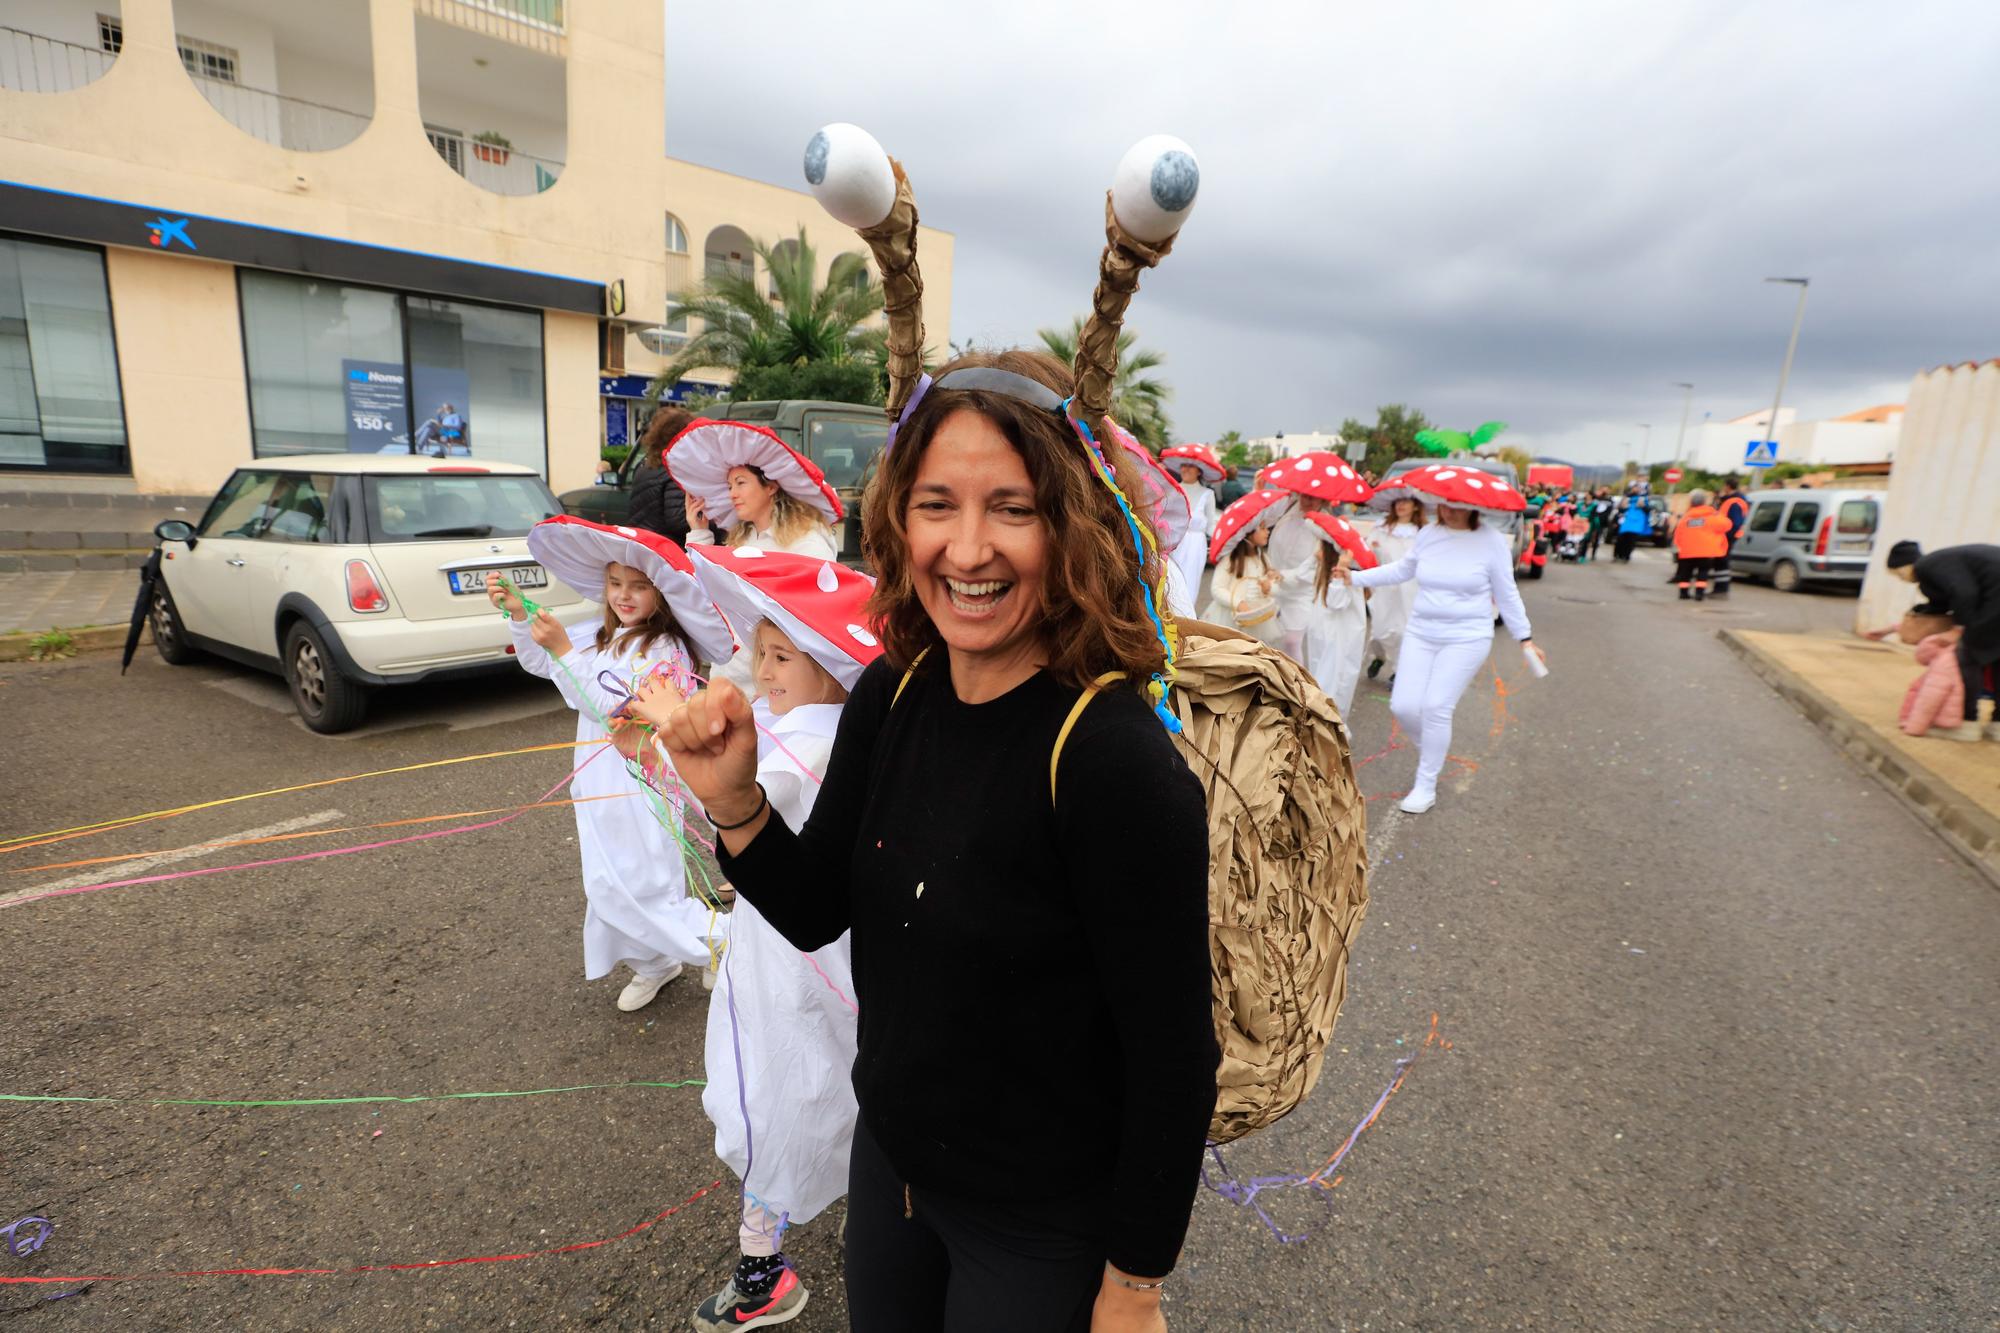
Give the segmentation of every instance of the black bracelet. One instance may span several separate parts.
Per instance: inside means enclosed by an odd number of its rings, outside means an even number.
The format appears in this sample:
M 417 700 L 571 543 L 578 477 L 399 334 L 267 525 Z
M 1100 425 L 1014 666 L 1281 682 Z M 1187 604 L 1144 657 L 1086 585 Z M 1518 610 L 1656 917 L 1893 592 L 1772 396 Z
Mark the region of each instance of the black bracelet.
M 713 827 L 720 832 L 734 831 L 746 827 L 763 814 L 768 805 L 768 796 L 759 782 L 757 786 L 760 799 L 752 814 L 742 821 L 727 825 L 710 820 Z

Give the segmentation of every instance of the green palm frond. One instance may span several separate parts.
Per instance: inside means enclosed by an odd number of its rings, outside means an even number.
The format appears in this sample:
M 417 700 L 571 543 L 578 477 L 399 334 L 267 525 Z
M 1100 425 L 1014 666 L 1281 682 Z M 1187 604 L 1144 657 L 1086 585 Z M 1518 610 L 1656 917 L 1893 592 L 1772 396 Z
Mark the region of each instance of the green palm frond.
M 1472 447 L 1476 448 L 1485 444 L 1507 428 L 1507 423 L 1500 421 L 1489 421 L 1479 426 L 1470 436 Z
M 1471 437 L 1464 432 L 1432 429 L 1417 431 L 1414 438 L 1419 445 L 1434 456 L 1446 456 L 1471 447 Z

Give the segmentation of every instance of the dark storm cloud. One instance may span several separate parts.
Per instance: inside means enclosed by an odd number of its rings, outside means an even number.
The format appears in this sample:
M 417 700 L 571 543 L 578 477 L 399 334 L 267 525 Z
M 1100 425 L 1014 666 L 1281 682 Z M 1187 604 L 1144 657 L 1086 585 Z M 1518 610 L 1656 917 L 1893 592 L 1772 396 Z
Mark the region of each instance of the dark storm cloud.
M 668 5 L 670 153 L 796 187 L 804 142 L 821 122 L 845 118 L 867 126 L 909 166 L 926 220 L 957 234 L 952 336 L 1019 342 L 1085 308 L 1101 238 L 1102 191 L 1123 148 L 1147 132 L 1177 132 L 1201 154 L 1203 195 L 1173 255 L 1145 283 L 1129 323 L 1166 358 L 1184 436 L 1332 427 L 1385 401 L 1408 401 L 1450 425 L 1502 416 L 1524 443 L 1581 458 L 1614 458 L 1637 420 L 1667 431 L 1680 415 L 1679 379 L 1697 382 L 1694 413 L 1727 417 L 1768 405 L 1792 314 L 1793 290 L 1761 284 L 1766 275 L 1808 274 L 1814 279 L 1789 402 L 1810 418 L 1863 407 L 1936 362 L 2000 354 L 1999 172 L 1987 141 L 1999 95 L 2000 5 L 1795 3 L 1334 6 L 814 6 L 788 1 L 761 7 L 753 31 L 730 9 Z

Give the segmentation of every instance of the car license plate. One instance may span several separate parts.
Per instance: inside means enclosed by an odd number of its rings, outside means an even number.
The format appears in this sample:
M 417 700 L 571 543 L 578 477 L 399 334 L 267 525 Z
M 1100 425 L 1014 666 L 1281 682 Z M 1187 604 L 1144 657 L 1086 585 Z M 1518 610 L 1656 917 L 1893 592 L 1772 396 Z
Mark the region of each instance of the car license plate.
M 547 571 L 537 565 L 526 565 L 505 569 L 470 569 L 449 571 L 448 578 L 451 591 L 459 595 L 484 594 L 489 576 L 502 573 L 516 588 L 535 588 L 546 587 L 548 583 Z

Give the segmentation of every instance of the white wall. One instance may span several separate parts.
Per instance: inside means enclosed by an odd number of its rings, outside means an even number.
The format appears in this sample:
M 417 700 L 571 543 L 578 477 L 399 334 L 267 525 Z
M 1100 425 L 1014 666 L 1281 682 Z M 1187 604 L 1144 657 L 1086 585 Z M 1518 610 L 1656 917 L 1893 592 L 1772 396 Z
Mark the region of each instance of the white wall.
M 1341 452 L 1345 446 L 1337 434 L 1322 432 L 1310 432 L 1294 433 L 1288 432 L 1281 436 L 1258 437 L 1244 441 L 1251 447 L 1261 446 L 1269 450 L 1272 458 L 1291 457 L 1314 451 Z
M 1708 422 L 1689 428 L 1683 463 L 1705 471 L 1721 473 L 1743 470 L 1745 451 L 1749 441 L 1765 438 L 1766 424 L 1770 418 L 1769 409 L 1764 409 L 1732 421 Z M 1782 408 L 1779 413 L 1780 461 L 1794 461 L 1794 457 L 1784 449 L 1785 429 L 1796 421 L 1796 409 Z
M 8 0 L 0 9 L 0 25 L 96 50 L 99 46 L 96 14 L 117 15 L 120 0 L 13 0 Z
M 1874 422 L 1829 420 L 1790 424 L 1780 428 L 1780 460 L 1832 465 L 1884 462 L 1894 458 L 1901 430 L 1900 421 Z
M 1855 622 L 1858 631 L 1892 623 L 1918 599 L 1914 588 L 1886 573 L 1886 555 L 1897 540 L 1917 540 L 1927 552 L 1948 546 L 1972 543 L 2000 543 L 2000 360 L 1940 368 L 1916 375 L 1907 398 L 1901 440 Z

